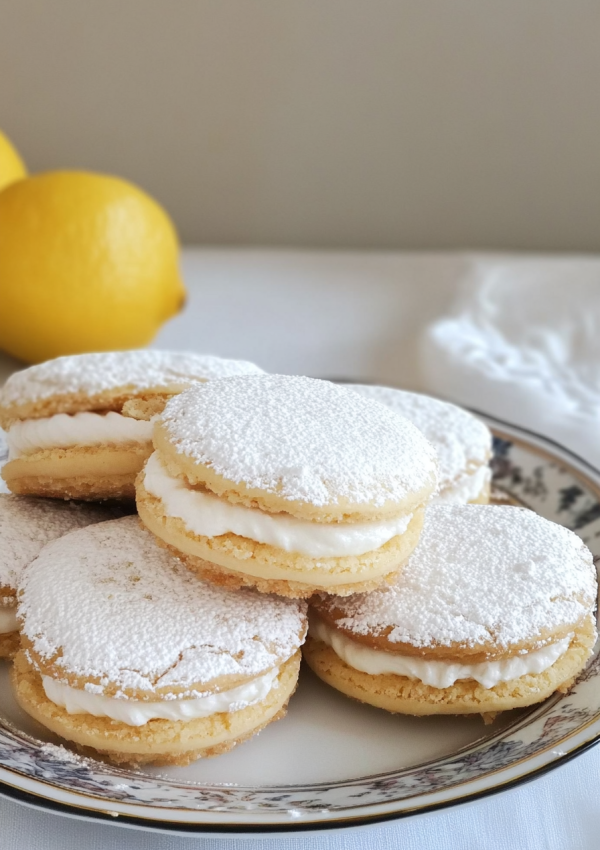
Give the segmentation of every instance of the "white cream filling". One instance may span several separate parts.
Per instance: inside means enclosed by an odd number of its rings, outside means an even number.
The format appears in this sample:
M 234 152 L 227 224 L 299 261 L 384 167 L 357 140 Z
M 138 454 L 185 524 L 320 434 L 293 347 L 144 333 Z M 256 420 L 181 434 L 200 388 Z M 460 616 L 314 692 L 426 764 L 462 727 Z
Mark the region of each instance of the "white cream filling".
M 285 514 L 270 514 L 261 510 L 233 504 L 212 494 L 191 489 L 183 479 L 170 476 L 155 452 L 146 463 L 144 483 L 146 491 L 160 499 L 168 516 L 181 519 L 189 531 L 199 536 L 214 537 L 230 533 L 291 552 L 303 554 L 313 558 L 356 556 L 379 548 L 397 535 L 404 533 L 413 514 L 378 522 L 321 524 L 296 518 Z
M 107 717 L 130 726 L 141 726 L 153 719 L 161 719 L 184 722 L 199 718 L 204 718 L 219 713 L 231 713 L 245 708 L 263 700 L 272 688 L 277 686 L 278 668 L 274 668 L 262 676 L 228 691 L 193 699 L 172 699 L 153 701 L 145 701 L 108 697 L 73 688 L 48 676 L 42 676 L 44 691 L 51 702 L 62 707 L 71 715 L 88 714 L 97 717 Z
M 491 479 L 491 470 L 488 465 L 483 465 L 474 472 L 463 476 L 436 495 L 432 499 L 430 504 L 465 504 L 479 496 L 481 492 Z
M 72 415 L 60 413 L 47 418 L 23 420 L 13 423 L 7 434 L 7 442 L 9 450 L 9 460 L 44 449 L 59 448 L 66 448 L 77 445 L 90 446 L 109 443 L 116 444 L 131 442 L 139 443 L 151 441 L 154 422 L 138 420 L 111 411 L 103 414 L 88 412 L 80 412 Z
M 19 626 L 17 618 L 17 610 L 16 605 L 8 607 L 0 607 L 0 634 L 7 634 L 18 630 Z
M 462 664 L 437 660 L 427 660 L 421 657 L 403 656 L 362 645 L 315 617 L 311 617 L 309 631 L 311 636 L 326 643 L 346 664 L 355 669 L 372 675 L 393 674 L 419 680 L 433 688 L 448 688 L 461 679 L 473 679 L 486 688 L 493 688 L 497 683 L 515 679 L 530 673 L 540 673 L 552 666 L 558 658 L 566 652 L 572 639 L 572 634 L 537 651 L 500 660 L 469 664 Z

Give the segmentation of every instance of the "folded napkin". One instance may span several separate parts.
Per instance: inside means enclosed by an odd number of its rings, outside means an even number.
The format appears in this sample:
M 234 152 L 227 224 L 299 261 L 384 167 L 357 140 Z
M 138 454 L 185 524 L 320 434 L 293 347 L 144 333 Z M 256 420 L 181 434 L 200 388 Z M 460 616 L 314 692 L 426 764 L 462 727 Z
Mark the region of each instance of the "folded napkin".
M 424 330 L 420 351 L 423 384 L 428 391 L 554 438 L 600 469 L 600 262 L 590 259 L 539 259 L 500 260 L 491 258 L 475 260 L 471 278 L 465 283 L 449 317 L 440 319 Z

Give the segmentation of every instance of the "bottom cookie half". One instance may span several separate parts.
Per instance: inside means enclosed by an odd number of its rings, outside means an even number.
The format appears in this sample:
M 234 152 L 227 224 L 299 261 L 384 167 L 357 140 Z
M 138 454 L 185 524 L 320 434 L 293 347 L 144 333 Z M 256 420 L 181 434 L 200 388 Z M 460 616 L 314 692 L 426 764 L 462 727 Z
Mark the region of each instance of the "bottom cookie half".
M 20 495 L 30 495 L 66 499 L 95 500 L 135 498 L 135 478 L 151 450 L 151 446 L 131 443 L 124 446 L 73 447 L 66 449 L 49 449 L 9 461 L 3 468 L 2 475 L 12 493 Z
M 314 593 L 327 592 L 342 596 L 371 591 L 385 583 L 393 581 L 416 547 L 423 524 L 424 510 L 420 508 L 415 510 L 405 532 L 390 539 L 378 549 L 356 556 L 314 558 L 294 552 L 289 552 L 232 534 L 224 534 L 214 538 L 201 537 L 189 532 L 181 519 L 164 515 L 161 501 L 146 492 L 142 481 L 137 479 L 137 506 L 141 521 L 155 536 L 158 542 L 169 550 L 202 578 L 220 586 L 236 589 L 246 586 L 255 588 L 264 593 L 272 593 L 291 598 L 310 598 Z
M 137 728 L 106 718 L 80 714 L 70 716 L 65 709 L 51 702 L 44 692 L 41 677 L 27 661 L 23 652 L 17 655 L 12 673 L 13 688 L 19 705 L 32 717 L 52 732 L 76 745 L 77 749 L 87 754 L 100 753 L 114 763 L 121 764 L 186 765 L 197 759 L 221 754 L 253 736 L 267 725 L 285 715 L 287 704 L 297 685 L 301 654 L 299 650 L 295 655 L 282 665 L 276 683 L 265 699 L 255 704 L 231 713 L 220 713 L 186 722 L 155 719 Z
M 448 714 L 482 714 L 486 720 L 492 719 L 496 713 L 541 702 L 556 691 L 565 691 L 570 688 L 592 654 L 596 636 L 595 625 L 592 617 L 575 633 L 568 650 L 549 668 L 540 674 L 530 674 L 486 688 L 474 680 L 460 680 L 446 688 L 434 688 L 418 680 L 392 674 L 373 675 L 356 670 L 348 665 L 326 644 L 309 636 L 303 649 L 304 656 L 311 669 L 325 682 L 344 694 L 362 702 L 391 712 L 418 716 Z

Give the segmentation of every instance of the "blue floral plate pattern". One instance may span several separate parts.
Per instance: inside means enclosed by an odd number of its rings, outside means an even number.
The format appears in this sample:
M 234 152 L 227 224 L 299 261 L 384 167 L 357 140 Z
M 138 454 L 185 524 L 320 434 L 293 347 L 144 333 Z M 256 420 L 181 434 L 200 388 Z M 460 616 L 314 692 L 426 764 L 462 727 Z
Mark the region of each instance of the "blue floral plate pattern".
M 468 721 L 477 725 L 472 742 L 424 759 L 412 758 L 412 763 L 368 774 L 341 752 L 338 756 L 346 777 L 323 780 L 323 768 L 315 772 L 315 781 L 296 784 L 289 779 L 290 771 L 282 771 L 283 781 L 276 783 L 236 784 L 235 763 L 232 759 L 230 781 L 206 781 L 206 769 L 199 780 L 178 778 L 176 769 L 166 776 L 153 771 L 137 773 L 75 755 L 38 730 L 36 735 L 9 712 L 0 710 L 0 793 L 46 810 L 154 830 L 191 834 L 230 833 L 247 836 L 260 833 L 337 828 L 401 817 L 455 804 L 503 790 L 547 772 L 600 740 L 600 659 L 596 655 L 568 695 L 557 695 L 529 710 L 505 714 L 501 728 L 483 727 L 478 718 Z M 524 505 L 540 514 L 577 532 L 600 561 L 600 473 L 566 450 L 537 435 L 488 419 L 495 435 L 493 478 L 495 500 Z M 324 690 L 322 711 L 331 714 L 336 707 Z M 306 728 L 291 724 L 285 734 L 297 737 L 307 733 Z M 383 714 L 369 707 L 368 722 L 376 724 Z M 385 723 L 403 722 L 388 715 Z M 448 736 L 452 736 L 452 719 L 448 720 Z

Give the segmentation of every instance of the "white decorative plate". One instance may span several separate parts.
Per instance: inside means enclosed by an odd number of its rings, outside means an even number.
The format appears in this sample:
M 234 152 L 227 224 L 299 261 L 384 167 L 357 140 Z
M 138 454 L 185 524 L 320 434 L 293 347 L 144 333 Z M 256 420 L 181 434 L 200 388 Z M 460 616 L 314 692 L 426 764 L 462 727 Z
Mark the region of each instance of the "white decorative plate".
M 148 829 L 186 834 L 253 834 L 330 829 L 390 820 L 460 803 L 507 789 L 547 772 L 588 748 L 600 739 L 600 661 L 595 656 L 569 695 L 558 695 L 531 709 L 503 713 L 494 725 L 485 726 L 479 717 L 414 718 L 397 716 L 350 701 L 304 671 L 287 717 L 230 753 L 183 768 L 130 771 L 76 756 L 21 713 L 11 697 L 6 666 L 0 673 L 0 793 L 43 810 Z M 579 533 L 600 561 L 600 473 L 566 450 L 538 436 L 490 419 L 495 435 L 494 484 L 510 498 Z

